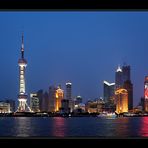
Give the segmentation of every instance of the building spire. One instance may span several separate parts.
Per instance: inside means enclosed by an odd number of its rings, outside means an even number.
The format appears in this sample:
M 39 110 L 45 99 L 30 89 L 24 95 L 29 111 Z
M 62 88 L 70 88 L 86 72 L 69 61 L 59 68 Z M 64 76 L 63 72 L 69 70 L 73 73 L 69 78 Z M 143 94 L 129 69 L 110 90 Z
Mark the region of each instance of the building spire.
M 24 34 L 22 32 L 22 41 L 21 52 L 22 60 L 24 57 Z

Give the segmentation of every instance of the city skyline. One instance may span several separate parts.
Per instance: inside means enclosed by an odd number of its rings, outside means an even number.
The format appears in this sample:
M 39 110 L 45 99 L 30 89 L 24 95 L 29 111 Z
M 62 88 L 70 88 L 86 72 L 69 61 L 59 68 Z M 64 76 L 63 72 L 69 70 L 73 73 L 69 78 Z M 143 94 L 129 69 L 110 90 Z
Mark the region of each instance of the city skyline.
M 134 87 L 133 91 L 134 97 L 133 96 L 134 106 L 140 102 L 140 98 L 144 95 L 144 77 L 148 74 L 146 59 L 148 45 L 147 40 L 148 30 L 146 30 L 148 23 L 146 19 L 148 15 L 148 12 L 70 12 L 1 12 L 0 17 L 2 21 L 1 28 L 0 27 L 1 33 L 0 37 L 1 41 L 0 47 L 2 52 L 0 56 L 1 60 L 1 67 L 3 67 L 1 74 L 1 92 L 0 99 L 8 98 L 17 100 L 18 88 L 19 81 L 18 76 L 19 71 L 18 68 L 17 61 L 20 56 L 21 38 L 22 32 L 24 32 L 24 40 L 25 56 L 28 62 L 26 73 L 26 92 L 29 94 L 38 91 L 39 89 L 48 90 L 50 85 L 58 85 L 60 84 L 65 91 L 65 84 L 70 81 L 72 84 L 72 96 L 81 95 L 85 101 L 103 96 L 103 81 L 115 82 L 115 72 L 119 64 L 122 66 L 124 62 L 131 66 L 131 79 Z

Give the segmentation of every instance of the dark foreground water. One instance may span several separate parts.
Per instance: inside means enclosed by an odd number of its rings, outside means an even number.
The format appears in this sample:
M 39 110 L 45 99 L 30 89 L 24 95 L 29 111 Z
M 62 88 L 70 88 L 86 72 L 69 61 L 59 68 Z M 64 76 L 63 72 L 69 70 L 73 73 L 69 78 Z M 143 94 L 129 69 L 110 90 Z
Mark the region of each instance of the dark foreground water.
M 70 118 L 54 117 L 0 117 L 0 137 L 50 137 L 101 137 L 99 138 L 106 137 L 148 137 L 148 117 L 124 117 L 112 119 L 101 118 L 95 117 L 74 117 Z

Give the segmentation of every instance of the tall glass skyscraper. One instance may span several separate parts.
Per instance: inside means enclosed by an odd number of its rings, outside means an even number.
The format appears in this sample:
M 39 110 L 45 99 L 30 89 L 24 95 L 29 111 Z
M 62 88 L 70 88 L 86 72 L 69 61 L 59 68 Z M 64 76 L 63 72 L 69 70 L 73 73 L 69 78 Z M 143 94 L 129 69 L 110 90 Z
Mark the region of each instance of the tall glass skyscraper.
M 107 102 L 114 97 L 115 85 L 115 83 L 109 83 L 106 81 L 103 82 L 104 88 L 104 101 Z
M 133 109 L 133 84 L 131 83 L 130 70 L 131 70 L 129 65 L 125 65 L 125 63 L 122 67 L 122 70 L 119 65 L 116 71 L 115 77 L 116 89 L 116 90 L 120 88 L 123 88 L 127 90 L 128 96 L 128 109 L 131 110 Z
M 115 85 L 116 89 L 122 87 L 123 83 L 122 72 L 122 70 L 119 65 L 118 67 L 115 74 Z
M 122 67 L 122 71 L 123 77 L 122 75 L 123 82 L 127 81 L 128 79 L 130 82 L 130 66 L 128 65 L 129 66 L 125 65 L 123 66 Z

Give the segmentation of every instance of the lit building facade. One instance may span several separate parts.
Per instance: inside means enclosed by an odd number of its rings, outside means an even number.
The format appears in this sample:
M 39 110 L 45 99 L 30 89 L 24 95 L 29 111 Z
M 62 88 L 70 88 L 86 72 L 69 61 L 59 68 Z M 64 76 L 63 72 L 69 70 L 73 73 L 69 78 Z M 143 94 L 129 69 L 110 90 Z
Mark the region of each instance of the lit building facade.
M 112 98 L 113 100 L 115 88 L 115 83 L 109 83 L 106 81 L 103 82 L 104 88 L 104 101 L 107 102 L 109 102 Z
M 30 96 L 30 106 L 32 111 L 35 112 L 39 112 L 40 111 L 39 106 L 39 99 L 37 95 L 37 93 L 31 93 Z
M 126 89 L 121 88 L 115 91 L 116 103 L 116 113 L 118 114 L 126 112 L 128 112 L 128 93 Z
M 128 80 L 124 82 L 123 88 L 127 90 L 128 94 L 128 110 L 132 110 L 133 108 L 133 85 L 130 80 Z
M 85 106 L 85 108 L 86 112 L 91 113 L 99 113 L 105 111 L 105 103 L 102 99 L 98 99 L 94 101 L 92 100 L 88 101 Z
M 18 99 L 19 103 L 18 107 L 17 112 L 23 112 L 27 111 L 27 106 L 30 112 L 31 111 L 28 105 L 27 104 L 27 97 L 28 97 L 26 93 L 25 82 L 25 71 L 27 64 L 27 62 L 25 58 L 24 57 L 24 42 L 23 40 L 24 38 L 22 34 L 22 40 L 21 53 L 21 57 L 18 62 L 19 68 L 19 92 Z
M 0 113 L 10 113 L 11 112 L 10 109 L 10 103 L 2 102 L 0 102 Z
M 148 112 L 148 76 L 145 77 L 144 86 L 144 111 L 147 112 Z
M 15 112 L 15 100 L 11 99 L 6 99 L 5 102 L 10 104 L 10 112 Z
M 55 107 L 55 112 L 59 111 L 61 107 L 61 101 L 63 100 L 64 96 L 64 92 L 58 85 L 57 91 L 56 89 L 56 94 Z

